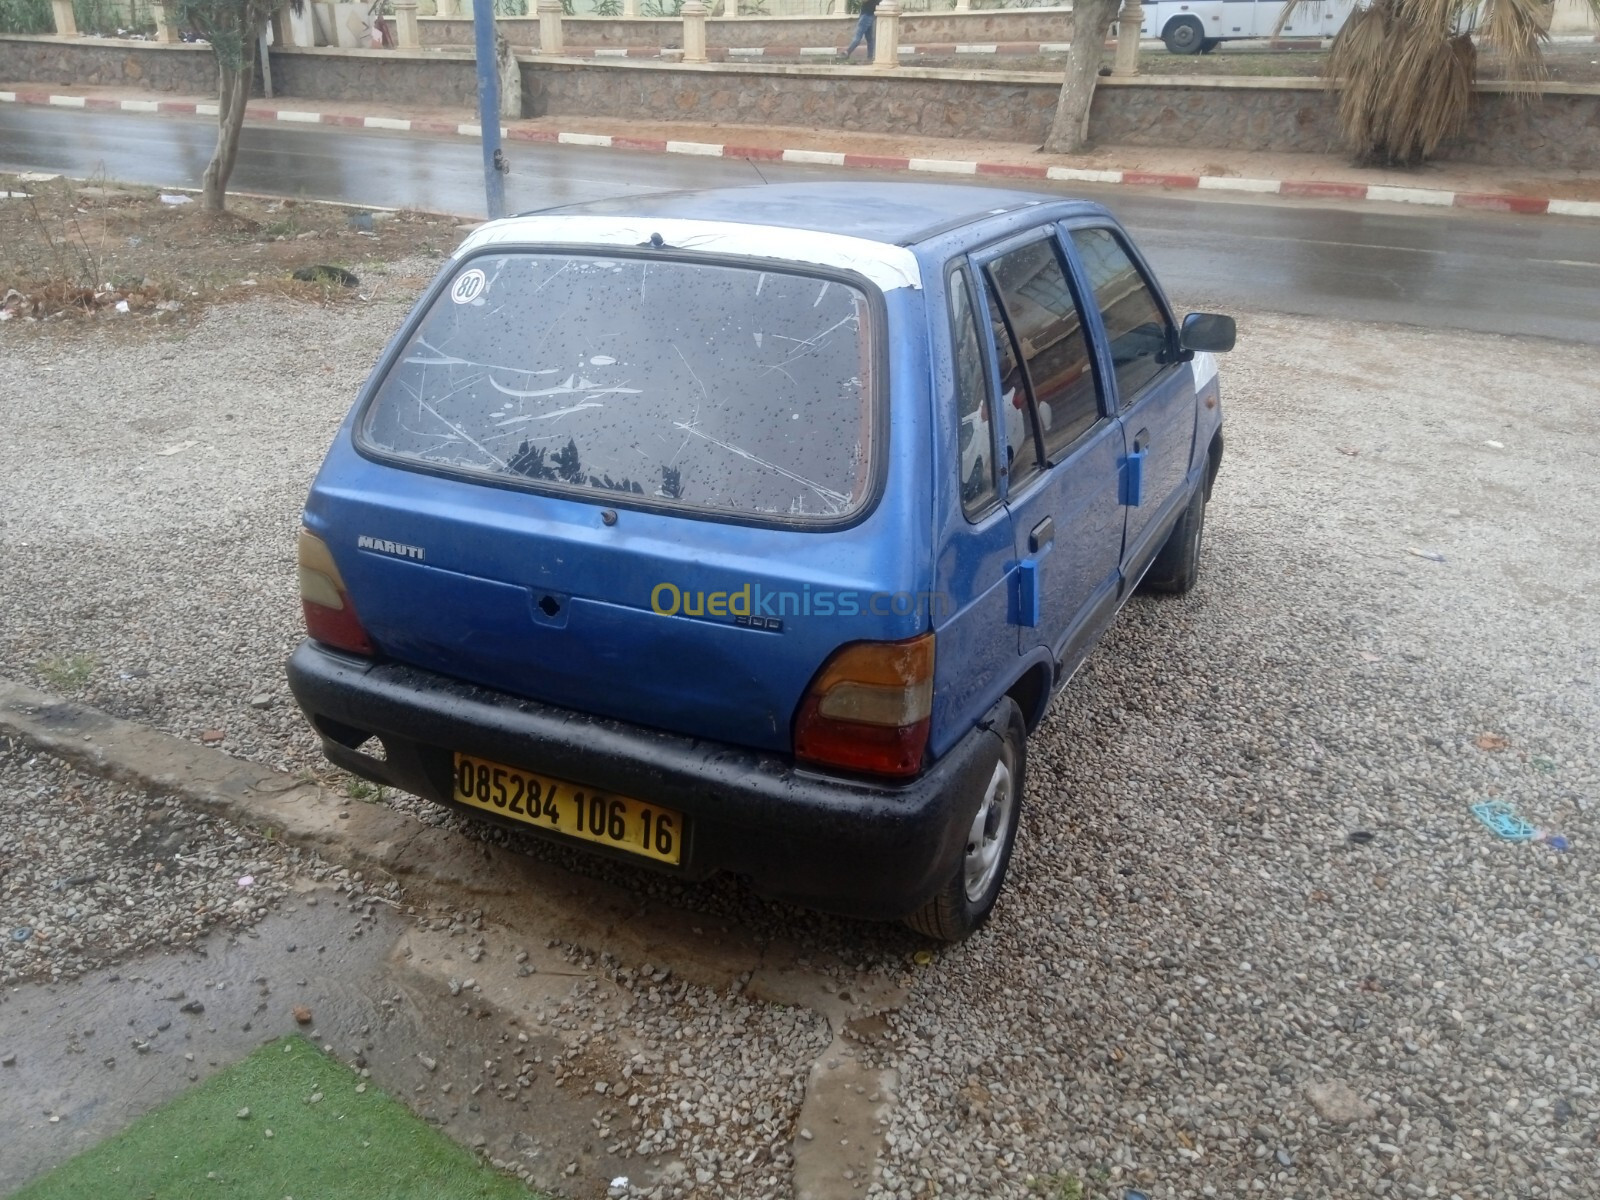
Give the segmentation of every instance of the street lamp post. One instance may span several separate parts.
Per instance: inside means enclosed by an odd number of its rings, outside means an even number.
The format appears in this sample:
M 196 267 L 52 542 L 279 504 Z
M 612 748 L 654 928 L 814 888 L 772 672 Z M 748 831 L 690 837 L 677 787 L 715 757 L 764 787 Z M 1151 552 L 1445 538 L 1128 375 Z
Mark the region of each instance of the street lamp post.
M 500 144 L 500 116 L 499 85 L 494 38 L 494 0 L 473 0 L 473 10 L 480 133 L 484 167 L 487 215 L 491 220 L 503 217 L 506 211 L 503 174 L 505 169 Z

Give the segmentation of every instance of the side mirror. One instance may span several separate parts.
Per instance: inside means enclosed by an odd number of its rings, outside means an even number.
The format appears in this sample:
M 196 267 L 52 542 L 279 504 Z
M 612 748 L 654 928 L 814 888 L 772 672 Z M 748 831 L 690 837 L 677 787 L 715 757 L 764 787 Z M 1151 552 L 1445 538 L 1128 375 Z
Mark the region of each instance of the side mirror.
M 1225 315 L 1206 313 L 1190 313 L 1183 320 L 1179 338 L 1180 346 L 1183 350 L 1221 353 L 1233 350 L 1236 340 L 1236 323 L 1234 318 Z

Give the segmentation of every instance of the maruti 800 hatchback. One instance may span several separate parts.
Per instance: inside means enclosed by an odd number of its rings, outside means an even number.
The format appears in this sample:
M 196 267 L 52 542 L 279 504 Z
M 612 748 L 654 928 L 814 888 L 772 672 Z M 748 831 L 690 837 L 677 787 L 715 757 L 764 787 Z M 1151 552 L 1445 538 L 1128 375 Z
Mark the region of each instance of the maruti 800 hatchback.
M 488 223 L 467 238 L 388 347 L 335 440 L 306 504 L 298 570 L 309 635 L 288 665 L 292 689 L 334 763 L 382 785 L 692 878 L 735 871 L 764 895 L 865 917 L 900 919 L 939 939 L 960 940 L 987 919 L 1002 885 L 1019 821 L 1028 733 L 1137 584 L 1181 592 L 1195 584 L 1205 511 L 1224 447 L 1214 352 L 1232 347 L 1233 320 L 1203 313 L 1178 321 L 1142 258 L 1106 209 L 1046 195 L 962 186 L 850 183 L 723 189 L 586 205 Z

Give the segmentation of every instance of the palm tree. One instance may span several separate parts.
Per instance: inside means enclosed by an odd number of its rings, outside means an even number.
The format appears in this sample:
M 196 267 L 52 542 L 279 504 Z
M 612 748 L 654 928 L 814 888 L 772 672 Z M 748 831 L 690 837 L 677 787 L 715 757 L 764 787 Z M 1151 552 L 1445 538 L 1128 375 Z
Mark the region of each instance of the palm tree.
M 1519 100 L 1528 102 L 1538 95 L 1546 75 L 1543 51 L 1549 16 L 1549 0 L 1371 0 L 1354 10 L 1333 41 L 1325 73 L 1339 82 L 1338 123 L 1347 146 L 1361 165 L 1416 165 L 1433 154 L 1444 140 L 1463 130 L 1473 104 L 1477 70 L 1477 42 L 1499 57 Z M 1298 7 L 1315 6 L 1321 0 L 1289 0 L 1279 21 L 1279 30 Z M 1600 0 L 1586 0 L 1599 17 Z

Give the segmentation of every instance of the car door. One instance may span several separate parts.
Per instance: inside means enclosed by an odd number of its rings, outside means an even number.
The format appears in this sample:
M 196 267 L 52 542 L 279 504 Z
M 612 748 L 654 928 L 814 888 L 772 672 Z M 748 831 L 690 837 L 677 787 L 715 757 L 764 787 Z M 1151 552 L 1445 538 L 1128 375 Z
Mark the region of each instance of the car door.
M 1124 450 L 1122 430 L 1104 395 L 1082 308 L 1055 227 L 1044 227 L 990 249 L 978 261 L 996 366 L 994 384 L 1001 411 L 997 420 L 1006 503 L 1011 513 L 1018 561 L 1017 613 L 1022 653 L 1043 644 L 1068 670 L 1116 608 L 1124 519 L 1118 486 Z
M 981 294 L 965 261 L 958 261 L 944 274 L 944 303 L 930 286 L 931 344 L 940 348 L 948 339 L 948 357 L 937 351 L 933 396 L 952 432 L 941 434 L 935 490 L 938 535 L 935 562 L 936 591 L 929 601 L 939 646 L 935 661 L 934 709 L 929 748 L 936 757 L 954 743 L 1015 679 L 1018 644 L 1001 635 L 1012 618 L 1016 558 L 1011 516 L 1001 500 L 1001 477 L 997 462 L 987 319 Z
M 1073 225 L 1067 233 L 1092 298 L 1107 362 L 1109 392 L 1122 427 L 1129 461 L 1125 483 L 1127 514 L 1121 568 L 1130 585 L 1137 582 L 1155 556 L 1190 492 L 1187 484 L 1194 453 L 1197 410 L 1191 370 L 1180 357 L 1175 326 L 1166 305 L 1120 231 L 1105 225 Z

